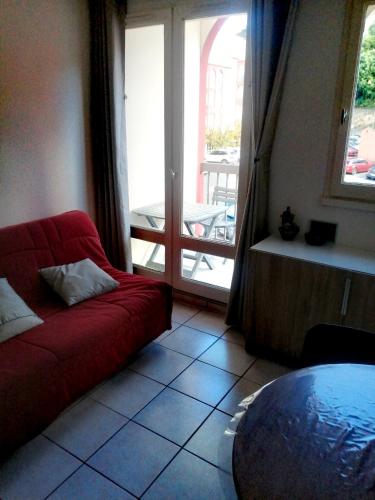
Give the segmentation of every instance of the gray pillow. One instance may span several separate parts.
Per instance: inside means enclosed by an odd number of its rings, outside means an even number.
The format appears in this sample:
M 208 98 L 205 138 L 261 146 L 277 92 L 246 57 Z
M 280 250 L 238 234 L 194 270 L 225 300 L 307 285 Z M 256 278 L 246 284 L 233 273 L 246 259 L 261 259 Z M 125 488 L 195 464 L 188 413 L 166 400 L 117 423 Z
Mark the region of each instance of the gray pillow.
M 39 325 L 43 323 L 43 320 L 36 315 L 26 304 L 10 285 L 6 278 L 0 278 L 0 343 L 27 330 Z
M 58 295 L 70 306 L 85 300 L 102 294 L 118 287 L 120 284 L 88 258 L 78 262 L 45 268 L 39 271 L 43 277 Z

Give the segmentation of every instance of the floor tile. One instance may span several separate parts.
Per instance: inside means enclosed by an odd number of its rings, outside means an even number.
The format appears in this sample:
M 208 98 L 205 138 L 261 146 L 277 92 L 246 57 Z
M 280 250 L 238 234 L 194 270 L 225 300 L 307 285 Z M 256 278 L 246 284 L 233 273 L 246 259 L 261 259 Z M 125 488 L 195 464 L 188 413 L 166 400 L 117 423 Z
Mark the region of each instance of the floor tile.
M 236 376 L 212 366 L 196 361 L 172 383 L 171 387 L 210 405 L 215 406 L 224 396 L 228 392 L 238 379 Z
M 216 337 L 182 325 L 166 338 L 159 343 L 163 346 L 174 350 L 186 355 L 193 357 L 197 357 L 201 354 L 217 340 Z
M 232 474 L 232 455 L 234 436 L 233 430 L 230 426 L 231 417 L 219 411 L 215 410 L 204 423 L 189 441 L 185 447 L 189 451 L 195 454 Z
M 174 302 L 173 307 L 172 316 L 172 320 L 176 322 L 181 324 L 193 317 L 195 314 L 199 312 L 199 309 L 193 306 L 188 305 L 180 302 Z
M 154 340 L 154 342 L 159 342 L 171 334 L 174 330 L 180 326 L 180 324 L 172 321 L 172 328 L 169 330 L 167 330 Z
M 136 498 L 112 482 L 88 467 L 84 465 L 57 489 L 52 495 L 48 497 L 48 500 L 65 500 L 69 499 L 90 500 L 131 500 Z
M 258 390 L 262 387 L 261 385 L 246 379 L 241 378 L 233 388 L 228 394 L 220 403 L 217 408 L 230 414 L 234 415 L 239 412 L 244 411 L 244 408 L 239 407 L 239 405 L 243 399 L 252 394 Z
M 182 446 L 209 414 L 213 409 L 209 406 L 182 394 L 171 389 L 167 388 L 135 417 L 135 421 L 171 440 Z
M 0 497 L 2 500 L 29 499 L 31 491 L 33 500 L 45 498 L 81 465 L 82 463 L 43 436 L 38 436 L 17 450 L 0 468 Z
M 200 356 L 199 360 L 213 365 L 217 367 L 240 376 L 244 374 L 249 367 L 253 364 L 256 358 L 248 354 L 242 346 L 219 339 L 216 343 Z
M 182 450 L 150 488 L 143 498 L 149 500 L 153 499 L 158 500 L 162 499 L 175 500 L 185 499 L 188 500 L 236 500 L 237 498 L 231 474 L 222 471 L 202 460 L 183 450 Z
M 242 346 L 245 346 L 245 338 L 242 332 L 239 331 L 232 327 L 226 331 L 222 337 L 224 340 L 238 344 Z
M 211 335 L 220 336 L 228 329 L 228 325 L 226 325 L 223 315 L 216 313 L 208 311 L 201 311 L 188 321 L 186 322 L 186 326 L 211 334 Z
M 83 460 L 85 460 L 91 455 L 129 420 L 90 398 L 86 398 L 55 420 L 43 433 L 47 437 Z
M 135 495 L 140 496 L 178 451 L 178 447 L 172 443 L 133 422 L 130 422 L 118 433 L 89 460 L 89 464 L 102 473 Z
M 181 354 L 165 348 L 157 344 L 152 344 L 139 353 L 139 357 L 128 367 L 141 374 L 149 377 L 164 384 L 168 384 L 188 366 L 192 363 L 192 359 Z
M 263 359 L 257 359 L 257 360 L 244 375 L 244 378 L 250 380 L 259 384 L 263 385 L 291 371 L 289 368 Z
M 163 390 L 164 386 L 157 382 L 136 373 L 130 370 L 125 370 L 120 373 L 99 387 L 96 391 L 92 393 L 90 397 L 104 404 L 110 408 L 130 418 L 131 418 L 145 406 L 159 393 Z

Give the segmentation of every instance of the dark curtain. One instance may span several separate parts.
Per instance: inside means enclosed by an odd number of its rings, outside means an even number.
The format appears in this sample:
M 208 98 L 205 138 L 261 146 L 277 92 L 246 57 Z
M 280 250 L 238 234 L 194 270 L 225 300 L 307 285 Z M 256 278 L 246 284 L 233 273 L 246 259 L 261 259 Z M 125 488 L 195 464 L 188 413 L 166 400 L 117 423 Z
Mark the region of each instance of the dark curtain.
M 128 207 L 125 120 L 124 80 L 125 2 L 118 0 L 89 0 L 91 45 L 91 130 L 96 216 L 97 227 L 107 256 L 113 265 L 124 270 L 131 270 L 130 231 Z
M 243 219 L 241 228 L 227 313 L 227 323 L 236 326 L 245 332 L 249 329 L 249 304 L 252 299 L 250 292 L 249 248 L 266 237 L 268 233 L 268 221 L 270 162 L 274 136 L 278 115 L 283 85 L 295 22 L 299 0 L 252 0 L 249 15 L 248 39 L 250 46 L 248 51 L 251 69 L 251 104 L 250 148 L 249 183 Z

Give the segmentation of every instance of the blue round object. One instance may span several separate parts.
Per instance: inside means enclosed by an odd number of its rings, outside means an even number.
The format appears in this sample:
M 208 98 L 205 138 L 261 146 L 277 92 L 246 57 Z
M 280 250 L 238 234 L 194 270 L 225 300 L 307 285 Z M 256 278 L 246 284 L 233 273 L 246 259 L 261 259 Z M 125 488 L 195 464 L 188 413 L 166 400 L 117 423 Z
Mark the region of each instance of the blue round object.
M 375 366 L 348 364 L 318 366 L 297 371 L 281 377 L 264 388 L 249 407 L 239 424 L 233 450 L 233 467 L 237 491 L 241 499 L 330 499 L 375 498 Z

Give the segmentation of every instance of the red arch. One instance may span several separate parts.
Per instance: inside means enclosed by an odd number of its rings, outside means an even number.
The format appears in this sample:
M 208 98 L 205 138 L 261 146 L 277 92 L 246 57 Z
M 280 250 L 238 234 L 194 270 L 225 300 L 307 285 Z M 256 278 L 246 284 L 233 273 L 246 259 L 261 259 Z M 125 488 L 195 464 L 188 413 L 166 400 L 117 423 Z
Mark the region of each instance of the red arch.
M 205 147 L 205 125 L 207 110 L 206 99 L 208 60 L 214 42 L 219 31 L 228 17 L 221 17 L 215 22 L 210 31 L 203 46 L 200 62 L 200 77 L 199 100 L 199 112 L 198 135 L 198 151 L 197 174 L 197 190 L 196 199 L 198 203 L 203 203 L 203 176 L 200 171 L 200 166 L 204 159 Z

